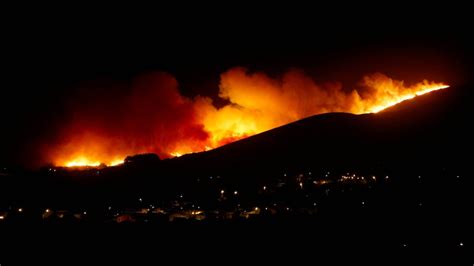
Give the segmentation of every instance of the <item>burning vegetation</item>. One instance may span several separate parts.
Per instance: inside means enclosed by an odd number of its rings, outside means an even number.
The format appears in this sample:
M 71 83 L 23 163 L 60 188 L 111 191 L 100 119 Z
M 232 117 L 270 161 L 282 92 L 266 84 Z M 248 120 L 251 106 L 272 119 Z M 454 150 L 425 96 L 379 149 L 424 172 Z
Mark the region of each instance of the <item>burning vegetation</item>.
M 228 102 L 223 106 L 217 108 L 210 97 L 198 96 L 191 99 L 180 94 L 177 80 L 171 75 L 159 72 L 140 76 L 133 81 L 128 94 L 114 97 L 106 101 L 98 100 L 72 107 L 71 116 L 55 141 L 44 150 L 45 158 L 56 165 L 69 167 L 106 165 L 111 166 L 123 163 L 124 158 L 130 155 L 142 153 L 156 153 L 162 158 L 174 157 L 195 152 L 206 151 L 249 136 L 313 115 L 331 112 L 345 112 L 357 114 L 368 113 L 375 113 L 400 102 L 436 90 L 447 88 L 447 84 L 424 81 L 414 84 L 406 84 L 402 81 L 392 79 L 383 74 L 377 73 L 365 76 L 355 90 L 344 89 L 341 83 L 332 83 L 318 84 L 310 77 L 301 71 L 295 70 L 288 71 L 276 79 L 259 72 L 253 73 L 243 68 L 233 68 L 221 75 L 218 97 Z

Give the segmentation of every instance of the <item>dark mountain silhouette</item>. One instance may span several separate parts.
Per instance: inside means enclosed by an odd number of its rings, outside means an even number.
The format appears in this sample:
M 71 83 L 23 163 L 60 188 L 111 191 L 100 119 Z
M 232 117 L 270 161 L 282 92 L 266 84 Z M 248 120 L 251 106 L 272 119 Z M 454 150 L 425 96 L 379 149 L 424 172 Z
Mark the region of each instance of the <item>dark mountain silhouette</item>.
M 460 87 L 430 93 L 401 103 L 379 113 L 358 115 L 343 113 L 332 113 L 313 116 L 227 145 L 208 152 L 188 155 L 167 161 L 167 165 L 172 171 L 186 175 L 188 171 L 201 173 L 210 172 L 230 174 L 243 178 L 257 176 L 263 172 L 272 171 L 276 172 L 298 170 L 316 166 L 325 167 L 334 167 L 341 166 L 357 168 L 370 167 L 379 164 L 397 167 L 442 163 L 447 164 L 460 164 L 466 161 L 462 151 L 472 151 L 472 130 L 469 125 L 470 117 L 470 91 Z
M 468 87 L 453 87 L 445 90 L 433 92 L 401 103 L 379 113 L 358 115 L 343 113 L 331 113 L 313 116 L 224 146 L 211 151 L 187 155 L 177 158 L 162 160 L 151 154 L 127 157 L 127 163 L 123 165 L 104 169 L 71 170 L 59 169 L 53 173 L 48 167 L 36 173 L 19 173 L 14 176 L 3 178 L 4 198 L 38 198 L 45 201 L 57 202 L 57 198 L 68 198 L 74 201 L 104 201 L 114 198 L 125 202 L 139 194 L 165 198 L 179 191 L 192 191 L 197 187 L 196 180 L 213 176 L 224 176 L 227 182 L 244 187 L 262 183 L 269 179 L 274 179 L 284 173 L 296 173 L 309 170 L 320 171 L 327 169 L 335 169 L 341 171 L 367 171 L 381 169 L 395 169 L 399 171 L 409 171 L 413 169 L 436 167 L 467 167 L 471 161 L 468 155 L 472 151 L 471 106 L 472 93 Z
M 159 156 L 153 153 L 149 153 L 145 154 L 139 154 L 125 157 L 124 164 L 131 164 L 129 165 L 138 164 L 149 164 L 158 163 L 160 160 Z

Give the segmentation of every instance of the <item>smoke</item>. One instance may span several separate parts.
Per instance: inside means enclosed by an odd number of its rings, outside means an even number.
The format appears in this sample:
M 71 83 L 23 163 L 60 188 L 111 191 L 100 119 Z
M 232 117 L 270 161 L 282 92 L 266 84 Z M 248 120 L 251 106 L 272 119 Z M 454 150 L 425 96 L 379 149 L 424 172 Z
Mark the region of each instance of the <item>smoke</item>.
M 167 158 L 173 151 L 182 147 L 187 147 L 191 150 L 203 150 L 209 135 L 204 129 L 202 124 L 197 121 L 193 101 L 181 95 L 178 89 L 178 83 L 174 77 L 165 73 L 156 72 L 137 77 L 132 83 L 128 92 L 123 95 L 88 95 L 73 103 L 71 120 L 65 124 L 60 134 L 61 138 L 47 150 L 47 159 L 57 165 L 67 165 L 96 164 L 102 163 L 111 164 L 122 160 L 128 155 L 147 152 L 153 152 Z
M 406 87 L 402 81 L 393 80 L 382 74 L 374 74 L 364 77 L 356 90 L 343 89 L 342 84 L 337 82 L 317 83 L 310 77 L 300 70 L 291 70 L 278 77 L 273 78 L 263 73 L 257 72 L 253 73 L 244 68 L 236 67 L 221 74 L 218 96 L 228 101 L 227 105 L 217 108 L 209 97 L 197 96 L 193 100 L 180 94 L 178 81 L 169 74 L 158 72 L 142 75 L 133 80 L 128 91 L 122 95 L 103 95 L 86 97 L 87 103 L 79 101 L 72 105 L 71 118 L 64 126 L 55 142 L 46 149 L 45 158 L 57 165 L 89 165 L 102 163 L 113 164 L 122 160 L 128 155 L 149 152 L 157 153 L 161 157 L 169 157 L 211 149 L 248 136 L 313 115 L 330 112 L 342 112 L 361 113 L 378 111 L 401 100 L 413 96 L 418 92 L 440 84 L 425 82 Z

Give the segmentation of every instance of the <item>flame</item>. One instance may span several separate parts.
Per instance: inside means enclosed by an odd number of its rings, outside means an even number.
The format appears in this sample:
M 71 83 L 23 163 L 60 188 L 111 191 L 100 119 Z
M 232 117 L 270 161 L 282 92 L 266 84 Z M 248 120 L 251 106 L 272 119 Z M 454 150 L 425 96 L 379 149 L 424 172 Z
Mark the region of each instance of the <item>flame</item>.
M 426 80 L 413 86 L 407 87 L 404 86 L 403 82 L 390 80 L 384 78 L 379 76 L 374 79 L 367 77 L 365 79 L 365 83 L 369 86 L 371 86 L 377 90 L 377 95 L 366 101 L 364 107 L 357 111 L 356 113 L 376 113 L 406 100 L 409 100 L 421 95 L 435 91 L 448 88 L 450 86 L 443 83 L 439 83 L 429 82 Z
M 93 166 L 98 166 L 102 163 L 95 161 L 93 161 L 85 157 L 81 157 L 72 160 L 65 163 L 64 166 L 69 167 L 76 167 Z
M 65 129 L 64 139 L 48 151 L 48 156 L 57 165 L 69 167 L 96 166 L 103 164 L 110 166 L 122 164 L 126 156 L 140 153 L 155 152 L 162 158 L 179 157 L 185 154 L 210 150 L 234 141 L 313 115 L 331 112 L 345 112 L 357 114 L 376 113 L 401 102 L 434 91 L 448 88 L 448 84 L 424 81 L 409 86 L 402 81 L 392 79 L 380 73 L 365 76 L 357 89 L 350 90 L 344 89 L 340 83 L 317 84 L 303 72 L 295 70 L 289 71 L 279 78 L 271 78 L 263 73 L 252 73 L 242 68 L 233 68 L 221 75 L 219 97 L 230 103 L 218 109 L 209 97 L 196 96 L 193 100 L 179 94 L 177 82 L 172 76 L 160 74 L 158 78 L 139 82 L 138 93 L 129 99 L 124 99 L 122 105 L 127 111 L 121 118 L 115 114 L 101 116 L 100 113 L 85 114 Z M 115 106 L 110 106 L 110 110 L 115 110 Z
M 122 159 L 119 159 L 111 161 L 109 165 L 107 166 L 116 166 L 120 165 L 124 163 L 124 160 Z
M 124 163 L 124 160 L 120 159 L 110 161 L 109 163 L 105 163 L 97 161 L 95 161 L 83 156 L 81 156 L 81 157 L 73 159 L 69 161 L 65 162 L 63 166 L 68 167 L 97 167 L 103 164 L 107 166 L 116 166 Z
M 393 106 L 406 100 L 412 99 L 417 96 L 418 96 L 434 91 L 444 89 L 450 87 L 447 85 L 436 85 L 432 87 L 427 87 L 419 91 L 414 94 L 408 94 L 404 96 L 398 97 L 395 99 L 383 101 L 385 102 L 379 105 L 375 105 L 369 108 L 371 114 L 372 113 L 377 113 L 389 107 Z

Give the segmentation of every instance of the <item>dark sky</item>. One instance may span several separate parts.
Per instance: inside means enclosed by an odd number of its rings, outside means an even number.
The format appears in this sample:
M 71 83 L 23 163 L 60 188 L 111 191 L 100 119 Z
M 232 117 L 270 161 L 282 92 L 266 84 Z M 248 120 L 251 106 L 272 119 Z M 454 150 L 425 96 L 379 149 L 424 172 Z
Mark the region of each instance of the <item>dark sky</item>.
M 435 21 L 431 19 L 409 20 L 395 12 L 375 17 L 360 13 L 347 17 L 340 13 L 322 14 L 316 11 L 302 14 L 266 13 L 255 13 L 250 16 L 240 13 L 230 15 L 224 12 L 215 17 L 202 18 L 203 12 L 190 17 L 185 13 L 178 13 L 174 16 L 166 15 L 167 11 L 158 9 L 155 15 L 119 16 L 113 20 L 102 19 L 99 23 L 84 16 L 78 16 L 66 21 L 68 14 L 61 18 L 31 18 L 27 21 L 5 19 L 3 35 L 2 61 L 4 78 L 1 90 L 1 114 L 0 165 L 21 164 L 28 159 L 38 139 L 53 135 L 61 125 L 66 103 L 77 88 L 94 90 L 98 87 L 114 88 L 106 93 L 123 93 L 125 86 L 134 75 L 154 70 L 168 71 L 178 79 L 182 93 L 189 96 L 201 94 L 214 96 L 218 90 L 219 74 L 234 66 L 243 66 L 255 70 L 261 70 L 273 75 L 294 67 L 303 69 L 318 80 L 334 80 L 352 84 L 364 74 L 379 71 L 398 78 L 417 81 L 424 78 L 456 84 L 467 84 L 472 65 L 467 24 L 446 19 Z M 95 86 L 98 84 L 113 84 L 113 86 Z M 136 21 L 135 17 L 146 19 Z

